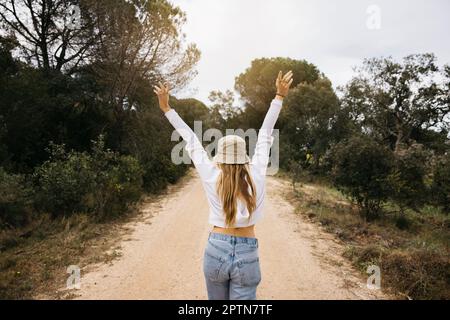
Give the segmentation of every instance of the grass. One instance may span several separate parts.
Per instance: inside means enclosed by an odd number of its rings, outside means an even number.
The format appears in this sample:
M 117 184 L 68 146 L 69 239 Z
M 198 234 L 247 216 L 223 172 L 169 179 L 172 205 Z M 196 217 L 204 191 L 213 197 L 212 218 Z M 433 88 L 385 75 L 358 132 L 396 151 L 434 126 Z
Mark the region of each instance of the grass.
M 144 218 L 139 208 L 146 204 L 157 201 L 183 187 L 192 178 L 192 171 L 188 171 L 175 185 L 170 185 L 156 193 L 143 196 L 140 202 L 122 215 L 115 217 L 111 220 L 100 222 L 85 214 L 78 214 L 65 218 L 52 219 L 49 215 L 40 215 L 24 228 L 8 230 L 0 230 L 0 299 L 34 299 L 38 298 L 53 299 L 70 299 L 76 297 L 76 291 L 63 289 L 69 276 L 66 269 L 71 265 L 80 265 L 82 276 L 85 271 L 85 267 L 95 263 L 108 263 L 120 256 L 119 247 L 120 241 L 129 231 L 125 225 L 130 221 Z
M 296 212 L 314 222 L 322 225 L 325 230 L 336 235 L 345 245 L 347 249 L 345 255 L 364 275 L 368 265 L 374 264 L 379 266 L 381 270 L 382 288 L 395 293 L 402 297 L 413 299 L 450 299 L 450 217 L 444 214 L 437 208 L 430 206 L 425 207 L 419 212 L 408 210 L 402 215 L 385 213 L 379 219 L 369 222 L 359 215 L 357 208 L 339 191 L 332 187 L 326 180 L 307 177 L 304 183 L 297 183 L 293 196 L 296 201 Z M 397 212 L 395 204 L 386 204 L 385 212 Z M 280 173 L 281 177 L 287 178 L 287 173 Z
M 107 250 L 113 245 L 115 237 L 109 236 L 118 232 L 120 224 L 134 215 L 129 214 L 111 221 L 102 223 L 96 222 L 86 215 L 78 214 L 68 218 L 52 219 L 48 216 L 44 215 L 25 228 L 0 232 L 0 299 L 33 299 L 40 296 L 47 298 L 59 299 L 70 293 L 58 289 L 64 287 L 69 274 L 66 273 L 68 266 L 73 265 L 83 266 L 92 263 L 114 259 L 115 255 Z

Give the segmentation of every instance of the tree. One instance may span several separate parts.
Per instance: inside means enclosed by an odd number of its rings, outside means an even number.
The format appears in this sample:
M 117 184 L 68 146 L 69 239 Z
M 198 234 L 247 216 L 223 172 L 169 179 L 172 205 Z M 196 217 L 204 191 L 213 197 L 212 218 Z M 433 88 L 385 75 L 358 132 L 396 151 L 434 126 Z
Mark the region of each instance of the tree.
M 431 187 L 433 200 L 436 205 L 441 206 L 444 212 L 448 214 L 450 213 L 450 153 L 445 154 L 439 159 L 434 167 L 433 174 L 433 182 Z
M 235 104 L 235 98 L 233 93 L 230 89 L 225 92 L 217 91 L 212 91 L 209 96 L 209 100 L 211 101 L 210 112 L 210 124 L 216 128 L 220 130 L 231 129 L 238 129 L 241 125 L 243 121 L 242 116 L 243 109 Z
M 402 62 L 397 62 L 390 58 L 375 58 L 365 60 L 363 66 L 358 69 L 358 75 L 351 80 L 343 90 L 344 96 L 342 100 L 343 107 L 349 113 L 353 120 L 359 124 L 365 132 L 391 147 L 395 152 L 399 152 L 404 146 L 412 143 L 413 133 L 425 130 L 448 131 L 450 123 L 449 83 L 450 78 L 449 67 L 445 65 L 441 70 L 436 64 L 434 54 L 417 54 L 405 57 Z M 421 138 L 417 133 L 414 138 Z
M 256 59 L 252 61 L 251 66 L 238 76 L 235 81 L 235 88 L 238 93 L 245 104 L 245 110 L 242 116 L 245 122 L 243 123 L 249 128 L 259 128 L 269 105 L 276 92 L 274 82 L 279 71 L 281 70 L 285 71 L 292 70 L 294 75 L 294 81 L 291 87 L 294 88 L 300 83 L 305 82 L 310 84 L 319 79 L 320 74 L 316 66 L 305 61 L 279 57 L 277 58 L 266 58 Z
M 185 99 L 176 99 L 175 97 L 171 97 L 171 106 L 174 107 L 187 124 L 193 128 L 194 121 L 201 121 L 203 124 L 209 122 L 210 113 L 210 109 L 202 102 L 193 98 Z
M 0 8 L 2 23 L 6 24 L 12 37 L 2 40 L 0 56 L 0 97 L 0 115 L 4 124 L 1 131 L 2 139 L 0 149 L 7 149 L 10 154 L 1 158 L 8 157 L 19 171 L 27 171 L 46 160 L 47 156 L 45 149 L 51 140 L 57 143 L 64 143 L 70 148 L 82 151 L 89 149 L 90 141 L 96 139 L 99 134 L 105 134 L 108 147 L 121 152 L 129 152 L 129 144 L 134 145 L 132 139 L 141 139 L 132 135 L 132 122 L 137 120 L 136 114 L 154 107 L 152 85 L 163 78 L 179 87 L 185 84 L 195 73 L 194 67 L 199 58 L 199 53 L 194 44 L 185 46 L 185 36 L 180 32 L 186 18 L 182 11 L 165 0 L 100 1 L 21 0 L 17 1 L 2 2 Z M 65 22 L 71 15 L 65 11 L 71 4 L 80 6 L 81 19 L 76 29 L 66 30 L 67 39 L 59 38 L 69 26 Z M 89 43 L 88 48 L 71 61 L 71 52 L 79 47 L 81 43 Z M 40 40 L 33 42 L 31 36 L 22 38 L 21 33 L 36 33 Z M 150 124 L 158 129 L 162 126 L 159 119 Z M 20 61 L 11 57 L 18 48 Z M 77 37 L 83 35 L 83 42 L 77 41 Z M 46 52 L 40 47 L 46 41 Z M 88 30 L 95 21 L 95 30 Z M 60 50 L 67 46 L 64 56 Z M 30 24 L 25 23 L 28 15 Z M 58 43 L 65 40 L 68 44 Z M 153 141 L 156 145 L 162 142 Z
M 330 150 L 329 155 L 331 159 L 332 167 L 331 175 L 334 183 L 339 189 L 355 201 L 360 209 L 360 213 L 368 220 L 376 218 L 380 213 L 382 203 L 389 198 L 390 190 L 387 180 L 393 165 L 393 155 L 391 151 L 385 147 L 377 143 L 367 136 L 355 136 L 347 140 L 342 141 L 336 145 Z
M 197 63 L 200 53 L 194 44 L 185 45 L 185 36 L 180 30 L 186 20 L 185 15 L 182 11 L 165 0 L 118 0 L 114 1 L 104 0 L 4 0 L 0 2 L 0 22 L 7 32 L 17 40 L 21 53 L 21 58 L 33 65 L 48 70 L 64 70 L 68 73 L 73 73 L 81 66 L 90 66 L 90 71 L 95 73 L 100 84 L 107 88 L 108 98 L 117 112 L 139 106 L 135 105 L 135 94 L 141 84 L 147 86 L 163 78 L 176 87 L 184 85 L 195 73 L 193 66 Z
M 96 24 L 95 16 L 91 15 L 88 8 L 95 5 L 96 1 L 86 0 L 1 0 L 0 5 L 0 22 L 4 29 L 17 39 L 23 59 L 32 64 L 47 70 L 53 69 L 57 70 L 68 69 L 75 67 L 87 59 L 90 55 L 90 48 L 95 42 L 99 34 Z
M 291 91 L 285 103 L 287 107 L 283 111 L 280 116 L 279 125 L 282 129 L 282 138 L 284 143 L 291 146 L 291 158 L 306 164 L 305 160 L 307 155 L 312 156 L 312 165 L 316 171 L 319 165 L 319 161 L 329 147 L 335 137 L 333 134 L 333 126 L 339 107 L 339 101 L 333 89 L 329 80 L 322 77 L 312 83 L 301 83 Z
M 395 154 L 392 171 L 389 175 L 387 181 L 391 190 L 390 197 L 400 208 L 400 214 L 403 214 L 406 208 L 410 208 L 417 211 L 429 200 L 428 195 L 428 189 L 425 182 L 428 168 L 427 167 L 431 154 L 424 149 L 422 145 L 417 144 L 413 144 L 410 148 L 399 151 Z
M 200 53 L 194 44 L 185 45 L 185 37 L 181 29 L 186 20 L 185 15 L 179 8 L 175 7 L 165 0 L 153 1 L 138 0 L 130 1 L 114 1 L 102 0 L 100 6 L 94 7 L 96 17 L 101 35 L 100 39 L 95 46 L 95 60 L 89 67 L 89 71 L 96 75 L 97 82 L 105 88 L 105 94 L 104 99 L 110 103 L 118 117 L 123 116 L 130 109 L 140 110 L 147 106 L 148 91 L 153 94 L 151 89 L 152 85 L 163 79 L 169 82 L 173 88 L 179 88 L 186 84 L 196 73 L 193 68 L 200 58 Z
M 81 150 L 89 149 L 90 141 L 97 138 L 99 134 L 108 129 L 109 118 L 107 110 L 102 102 L 97 99 L 97 88 L 91 79 L 84 77 L 72 77 L 56 71 L 47 71 L 31 67 L 12 58 L 12 53 L 15 48 L 13 43 L 5 40 L 4 45 L 0 44 L 0 87 L 0 123 L 2 127 L 0 131 L 0 149 L 6 151 L 1 160 L 7 162 L 8 169 L 20 172 L 27 172 L 47 159 L 48 155 L 45 150 L 51 140 L 57 143 L 64 143 L 70 148 Z

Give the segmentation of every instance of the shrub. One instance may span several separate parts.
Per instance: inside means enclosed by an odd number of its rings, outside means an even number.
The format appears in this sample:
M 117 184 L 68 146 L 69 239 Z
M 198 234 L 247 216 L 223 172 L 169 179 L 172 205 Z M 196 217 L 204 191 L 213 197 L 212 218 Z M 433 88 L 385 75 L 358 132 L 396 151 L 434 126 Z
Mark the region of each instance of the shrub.
M 166 120 L 162 122 L 161 115 L 147 110 L 141 112 L 136 118 L 128 118 L 125 127 L 126 134 L 120 146 L 120 153 L 131 155 L 137 159 L 141 165 L 143 170 L 143 189 L 147 192 L 156 193 L 165 188 L 168 183 L 175 183 L 180 177 L 184 175 L 188 167 L 187 165 L 177 165 L 172 162 L 171 157 L 172 148 L 179 142 L 171 141 L 172 127 Z M 185 119 L 187 123 L 190 123 L 189 118 L 192 119 L 192 114 Z M 191 110 L 196 114 L 201 114 L 201 111 Z
M 51 145 L 51 158 L 35 170 L 34 177 L 36 189 L 36 196 L 38 208 L 48 212 L 55 216 L 71 214 L 77 212 L 84 212 L 93 214 L 100 218 L 117 215 L 124 212 L 129 204 L 138 200 L 141 194 L 142 178 L 142 170 L 137 160 L 130 156 L 122 156 L 104 147 L 104 141 L 101 136 L 93 145 L 91 155 L 85 152 L 81 153 L 72 151 L 66 152 L 63 145 Z
M 16 174 L 8 174 L 4 169 L 0 167 L 0 229 L 7 227 L 17 227 L 26 223 L 30 217 L 30 208 L 31 202 L 30 193 L 30 189 L 26 186 L 24 176 Z
M 393 163 L 393 157 L 390 151 L 369 138 L 362 136 L 358 136 L 339 143 L 332 148 L 330 154 L 332 165 L 332 179 L 337 188 L 354 200 L 357 204 L 362 215 L 369 220 L 378 216 L 382 202 L 389 198 L 389 188 L 386 182 Z
M 57 145 L 51 144 L 51 155 L 50 159 L 37 168 L 34 173 L 34 179 L 36 183 L 36 204 L 39 209 L 50 213 L 54 216 L 65 215 L 86 210 L 84 199 L 92 191 L 94 184 L 94 176 L 91 167 L 91 158 L 87 153 L 66 152 L 63 145 Z
M 391 189 L 390 197 L 400 208 L 400 212 L 403 213 L 406 207 L 417 211 L 428 201 L 428 189 L 425 183 L 425 177 L 427 173 L 426 167 L 427 161 L 430 155 L 419 145 L 414 145 L 408 149 L 406 149 L 395 155 L 395 159 L 393 169 L 387 180 Z
M 374 264 L 380 266 L 382 278 L 382 286 L 394 288 L 404 294 L 414 299 L 450 299 L 450 293 L 448 282 L 450 275 L 450 262 L 448 254 L 433 251 L 426 248 L 396 249 L 387 250 L 376 245 L 364 245 L 360 247 L 350 247 L 345 254 L 350 259 L 365 272 L 367 266 Z
M 91 166 L 95 176 L 94 187 L 91 193 L 92 197 L 93 209 L 99 217 L 115 216 L 124 212 L 129 204 L 137 201 L 140 197 L 142 189 L 142 179 L 143 171 L 136 159 L 130 156 L 120 155 L 104 147 L 104 142 L 101 138 L 99 141 L 94 142 Z
M 401 251 L 393 251 L 385 255 L 382 259 L 381 264 L 384 277 L 383 281 L 389 285 L 398 289 L 414 299 L 450 299 L 450 292 L 448 284 L 448 280 L 450 277 L 450 261 L 448 255 L 424 249 L 417 250 Z
M 144 185 L 145 190 L 149 192 L 157 192 L 164 188 L 169 183 L 174 183 L 178 181 L 178 179 L 184 175 L 189 166 L 185 165 L 175 165 L 170 158 L 163 155 L 158 159 L 154 159 L 148 160 L 144 163 L 143 167 L 144 171 L 143 177 Z
M 436 164 L 433 171 L 433 181 L 431 189 L 433 201 L 436 205 L 441 206 L 445 213 L 450 213 L 450 152 L 448 154 L 442 157 Z

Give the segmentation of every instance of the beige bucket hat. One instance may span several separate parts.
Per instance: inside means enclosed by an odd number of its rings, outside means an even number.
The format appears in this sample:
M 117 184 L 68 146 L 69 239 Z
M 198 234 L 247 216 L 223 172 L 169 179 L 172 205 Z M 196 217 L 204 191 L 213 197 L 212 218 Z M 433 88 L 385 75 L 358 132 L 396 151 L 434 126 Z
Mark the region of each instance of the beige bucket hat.
M 213 159 L 216 163 L 233 164 L 243 164 L 251 162 L 246 152 L 246 143 L 244 139 L 239 136 L 235 135 L 228 135 L 219 139 L 217 153 Z

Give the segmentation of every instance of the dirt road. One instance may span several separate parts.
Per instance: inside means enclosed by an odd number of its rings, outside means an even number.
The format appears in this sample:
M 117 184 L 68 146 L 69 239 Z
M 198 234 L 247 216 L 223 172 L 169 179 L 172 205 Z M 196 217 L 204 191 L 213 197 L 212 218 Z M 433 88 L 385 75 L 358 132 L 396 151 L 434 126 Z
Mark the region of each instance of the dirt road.
M 73 293 L 80 295 L 78 299 L 207 299 L 202 270 L 202 258 L 204 248 L 210 227 L 207 222 L 208 208 L 200 180 L 194 173 L 192 178 L 176 191 L 157 201 L 143 205 L 144 218 L 127 226 L 132 229 L 121 241 L 121 256 L 112 263 L 86 267 L 81 272 L 81 289 Z M 262 272 L 262 280 L 257 293 L 258 299 L 378 299 L 384 297 L 381 292 L 367 289 L 364 278 L 341 257 L 342 247 L 332 236 L 324 232 L 317 226 L 294 214 L 294 207 L 283 197 L 289 190 L 289 186 L 281 179 L 270 177 L 267 182 L 267 194 L 265 206 L 265 216 L 261 223 L 257 225 L 256 232 L 260 242 L 260 257 Z

